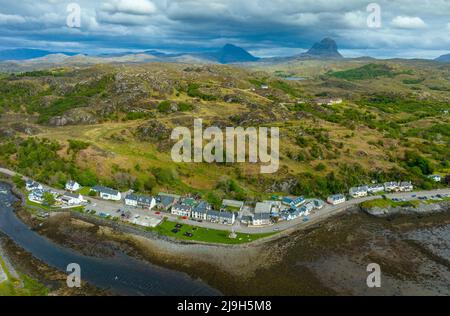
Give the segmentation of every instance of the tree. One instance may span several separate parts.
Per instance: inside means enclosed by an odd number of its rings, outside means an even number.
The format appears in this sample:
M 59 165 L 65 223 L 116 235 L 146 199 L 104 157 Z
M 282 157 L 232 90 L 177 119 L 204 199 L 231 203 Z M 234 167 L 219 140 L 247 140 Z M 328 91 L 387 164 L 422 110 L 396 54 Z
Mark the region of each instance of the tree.
M 14 176 L 13 176 L 12 180 L 14 184 L 15 184 L 17 188 L 21 189 L 25 187 L 25 182 L 21 176 L 17 174 Z
M 52 206 L 54 205 L 56 201 L 54 195 L 48 192 L 45 192 L 43 195 L 43 201 L 44 205 Z

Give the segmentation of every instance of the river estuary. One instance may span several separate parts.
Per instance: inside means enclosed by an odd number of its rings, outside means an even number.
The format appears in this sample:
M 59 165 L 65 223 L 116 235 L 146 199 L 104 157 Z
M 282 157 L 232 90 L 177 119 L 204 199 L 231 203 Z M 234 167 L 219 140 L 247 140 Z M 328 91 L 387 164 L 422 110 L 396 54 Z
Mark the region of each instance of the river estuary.
M 11 205 L 18 200 L 12 193 L 8 184 L 0 182 L 0 230 L 21 247 L 38 259 L 50 266 L 64 272 L 70 263 L 76 263 L 80 265 L 82 279 L 100 288 L 109 290 L 113 293 L 121 295 L 190 295 L 194 296 L 207 295 L 220 295 L 221 293 L 199 280 L 194 280 L 186 274 L 143 262 L 122 253 L 117 254 L 111 258 L 104 259 L 85 256 L 73 250 L 66 249 L 58 245 L 33 231 L 16 216 Z

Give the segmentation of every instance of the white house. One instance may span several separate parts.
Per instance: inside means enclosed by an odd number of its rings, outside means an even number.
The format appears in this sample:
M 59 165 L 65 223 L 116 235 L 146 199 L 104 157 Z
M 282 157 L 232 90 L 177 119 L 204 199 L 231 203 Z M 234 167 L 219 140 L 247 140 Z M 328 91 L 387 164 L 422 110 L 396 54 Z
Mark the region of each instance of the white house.
M 191 216 L 193 219 L 200 220 L 207 220 L 207 214 L 210 209 L 211 211 L 211 207 L 207 202 L 203 201 L 197 205 L 197 206 L 192 209 Z
M 408 182 L 404 181 L 406 182 L 401 182 L 399 188 L 400 191 L 405 192 L 409 192 L 413 191 L 413 186 L 411 182 Z
M 77 191 L 81 188 L 80 184 L 75 181 L 71 180 L 66 183 L 65 188 L 68 191 L 73 192 Z
M 171 211 L 172 214 L 177 216 L 190 217 L 192 209 L 191 206 L 183 204 L 178 203 L 174 205 L 173 204 Z
M 44 187 L 40 184 L 32 180 L 27 180 L 26 183 L 26 190 L 29 191 L 38 190 L 42 190 L 43 188 Z
M 330 204 L 335 205 L 340 204 L 345 202 L 346 200 L 345 196 L 342 194 L 335 194 L 337 195 L 332 195 L 327 198 L 327 202 Z
M 60 199 L 63 203 L 69 206 L 78 205 L 82 204 L 84 201 L 83 197 L 81 194 L 66 192 Z
M 44 200 L 44 195 L 45 191 L 42 189 L 36 189 L 32 191 L 31 191 L 28 197 L 29 200 L 33 202 L 40 203 L 42 203 Z
M 353 198 L 357 198 L 367 196 L 368 194 L 368 186 L 361 186 L 359 187 L 354 187 L 350 188 L 349 193 Z
M 269 225 L 272 223 L 270 214 L 268 213 L 256 213 L 256 214 L 252 216 L 252 220 L 251 222 L 253 226 L 262 226 Z
M 120 201 L 122 197 L 120 192 L 116 190 L 107 187 L 101 186 L 95 186 L 91 189 L 96 192 L 97 192 L 102 199 L 107 200 Z
M 429 175 L 428 178 L 429 178 L 436 182 L 440 182 L 442 181 L 442 177 L 440 175 L 434 174 L 436 175 Z
M 125 198 L 125 205 L 129 206 L 147 208 L 150 210 L 156 206 L 156 200 L 154 197 L 150 196 L 137 195 L 133 194 L 128 194 Z
M 398 191 L 399 190 L 399 186 L 398 182 L 388 182 L 384 183 L 384 188 L 386 192 Z

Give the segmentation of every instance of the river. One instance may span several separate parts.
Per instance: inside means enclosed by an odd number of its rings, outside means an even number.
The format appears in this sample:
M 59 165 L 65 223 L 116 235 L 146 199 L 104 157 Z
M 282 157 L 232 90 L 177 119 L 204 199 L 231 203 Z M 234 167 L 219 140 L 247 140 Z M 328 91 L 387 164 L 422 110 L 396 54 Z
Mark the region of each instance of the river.
M 60 246 L 33 231 L 16 216 L 11 206 L 18 199 L 11 193 L 11 188 L 8 184 L 0 182 L 0 231 L 4 233 L 18 245 L 48 265 L 64 272 L 70 263 L 78 263 L 81 268 L 81 278 L 93 285 L 119 295 L 162 295 L 199 296 L 220 295 L 221 293 L 199 280 L 195 280 L 184 273 L 178 272 L 140 261 L 125 254 L 120 253 L 111 258 L 104 259 L 85 256 L 75 251 Z

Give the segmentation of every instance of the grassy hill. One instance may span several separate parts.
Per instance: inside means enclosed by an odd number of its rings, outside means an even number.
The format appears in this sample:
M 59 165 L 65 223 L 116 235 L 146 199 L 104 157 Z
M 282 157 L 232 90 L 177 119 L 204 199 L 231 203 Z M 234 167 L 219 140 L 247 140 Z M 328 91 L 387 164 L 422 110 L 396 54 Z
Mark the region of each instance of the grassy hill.
M 198 192 L 214 203 L 224 196 L 239 198 L 260 198 L 283 192 L 321 196 L 346 190 L 350 186 L 374 180 L 412 179 L 423 188 L 435 185 L 426 178 L 426 171 L 449 173 L 450 152 L 449 123 L 450 98 L 448 93 L 450 66 L 431 62 L 394 60 L 378 61 L 363 60 L 295 61 L 285 64 L 256 64 L 246 68 L 212 65 L 176 64 L 102 65 L 83 68 L 65 68 L 19 74 L 0 75 L 0 164 L 12 167 L 50 184 L 60 186 L 69 178 L 76 178 L 86 186 L 98 182 L 122 189 L 131 188 L 143 192 L 171 191 L 176 192 Z M 170 157 L 170 132 L 176 125 L 192 128 L 194 118 L 203 118 L 205 126 L 279 126 L 281 131 L 280 170 L 273 175 L 259 175 L 259 164 L 175 164 Z M 345 102 L 332 106 L 319 106 L 313 100 L 324 97 L 341 97 Z M 299 81 L 285 80 L 286 75 L 307 79 Z M 263 84 L 270 88 L 261 89 Z

